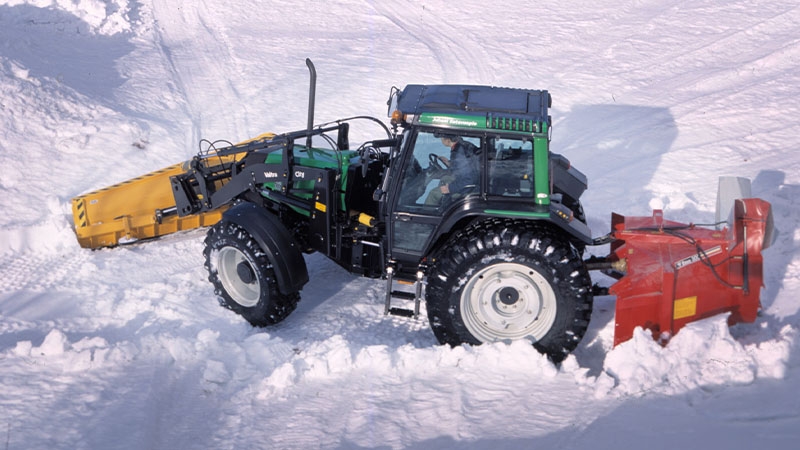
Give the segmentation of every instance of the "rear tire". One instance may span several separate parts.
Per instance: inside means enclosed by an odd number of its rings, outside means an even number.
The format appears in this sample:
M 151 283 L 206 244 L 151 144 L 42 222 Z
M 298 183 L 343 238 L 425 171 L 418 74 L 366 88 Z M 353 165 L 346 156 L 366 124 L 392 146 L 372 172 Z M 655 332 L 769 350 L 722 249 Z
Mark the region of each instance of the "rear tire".
M 239 225 L 222 220 L 209 229 L 205 242 L 205 266 L 209 273 L 209 280 L 213 284 L 221 305 L 241 315 L 253 326 L 261 327 L 275 324 L 286 318 L 295 308 L 300 298 L 299 293 L 281 294 L 278 289 L 274 271 L 266 254 L 251 235 Z
M 490 220 L 466 229 L 449 240 L 436 255 L 428 276 L 426 298 L 428 315 L 434 334 L 441 343 L 454 345 L 526 339 L 532 342 L 535 348 L 557 363 L 562 361 L 578 344 L 585 333 L 590 319 L 593 299 L 589 274 L 577 250 L 558 233 L 543 225 L 507 220 Z

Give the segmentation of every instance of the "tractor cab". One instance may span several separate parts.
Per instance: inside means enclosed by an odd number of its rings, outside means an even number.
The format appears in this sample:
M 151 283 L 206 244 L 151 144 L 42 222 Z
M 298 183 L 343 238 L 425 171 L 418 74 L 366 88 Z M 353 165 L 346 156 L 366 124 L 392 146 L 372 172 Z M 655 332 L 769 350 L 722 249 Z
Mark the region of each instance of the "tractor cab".
M 386 205 L 384 211 L 390 259 L 396 262 L 400 272 L 414 273 L 429 254 L 453 232 L 476 220 L 491 217 L 519 218 L 555 222 L 581 246 L 591 242 L 591 232 L 581 220 L 572 223 L 579 208 L 578 199 L 586 187 L 586 176 L 565 164 L 551 164 L 551 157 L 558 161 L 565 158 L 549 153 L 550 118 L 547 113 L 551 100 L 548 91 L 527 90 L 478 86 L 439 85 L 410 85 L 401 91 L 394 88 L 390 96 L 390 116 L 395 129 L 402 128 L 402 145 L 392 163 L 391 174 L 385 179 Z

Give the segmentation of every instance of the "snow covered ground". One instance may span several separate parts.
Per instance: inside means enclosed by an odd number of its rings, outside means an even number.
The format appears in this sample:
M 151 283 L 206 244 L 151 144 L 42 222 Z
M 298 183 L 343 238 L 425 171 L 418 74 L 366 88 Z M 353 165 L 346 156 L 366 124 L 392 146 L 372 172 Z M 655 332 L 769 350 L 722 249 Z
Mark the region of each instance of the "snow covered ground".
M 481 2 L 339 0 L 330 2 L 163 0 L 0 0 L 0 423 L 0 448 L 25 448 L 472 448 L 658 448 L 795 449 L 800 435 L 800 205 L 800 8 L 795 1 L 715 0 L 579 0 L 549 5 L 510 1 Z M 417 321 L 382 316 L 382 282 L 354 277 L 318 255 L 306 257 L 311 278 L 297 311 L 277 327 L 257 331 L 217 304 L 202 265 L 202 230 L 145 244 L 95 251 L 80 249 L 71 230 L 70 198 L 192 157 L 201 138 L 240 140 L 268 131 L 288 131 L 305 127 L 307 56 L 314 60 L 319 74 L 316 114 L 318 123 L 361 113 L 383 117 L 390 86 L 411 83 L 465 83 L 548 89 L 554 97 L 552 149 L 567 156 L 591 180 L 584 204 L 596 237 L 608 231 L 611 210 L 637 216 L 662 207 L 670 220 L 713 222 L 717 176 L 734 175 L 752 178 L 754 194 L 772 203 L 779 235 L 765 255 L 763 313 L 756 323 L 727 328 L 724 316 L 687 326 L 663 349 L 643 333 L 612 350 L 614 298 L 598 297 L 589 332 L 576 352 L 558 369 L 524 343 L 452 348 L 438 346 L 424 318 Z

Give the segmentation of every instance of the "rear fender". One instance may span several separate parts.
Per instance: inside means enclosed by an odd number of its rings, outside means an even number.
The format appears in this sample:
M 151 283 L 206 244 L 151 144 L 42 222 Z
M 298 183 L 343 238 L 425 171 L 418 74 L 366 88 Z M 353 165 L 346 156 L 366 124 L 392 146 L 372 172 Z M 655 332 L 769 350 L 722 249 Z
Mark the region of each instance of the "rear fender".
M 265 252 L 274 270 L 279 290 L 283 295 L 299 292 L 309 280 L 307 268 L 301 250 L 290 233 L 277 217 L 256 204 L 246 202 L 236 205 L 225 212 L 222 219 L 237 224 L 246 230 L 256 241 Z
M 448 211 L 442 219 L 426 250 L 426 254 L 434 248 L 455 230 L 461 229 L 469 223 L 494 218 L 536 221 L 564 233 L 575 247 L 581 248 L 592 243 L 591 232 L 585 223 L 577 219 L 569 218 L 565 219 L 558 214 L 556 206 L 552 203 L 547 210 L 542 212 L 527 211 L 521 211 L 520 203 L 498 201 L 493 198 L 491 202 L 477 198 L 468 198 Z

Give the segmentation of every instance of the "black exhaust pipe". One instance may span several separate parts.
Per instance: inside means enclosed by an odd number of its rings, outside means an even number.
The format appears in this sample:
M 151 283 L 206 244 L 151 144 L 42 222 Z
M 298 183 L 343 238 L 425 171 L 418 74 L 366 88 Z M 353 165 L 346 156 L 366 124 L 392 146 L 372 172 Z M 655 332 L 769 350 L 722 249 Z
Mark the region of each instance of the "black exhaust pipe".
M 307 57 L 306 64 L 310 73 L 310 82 L 309 95 L 308 116 L 307 129 L 308 133 L 306 145 L 309 149 L 312 144 L 312 133 L 314 122 L 315 91 L 316 83 L 316 71 L 313 62 Z

